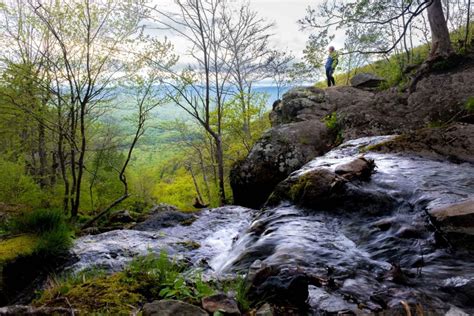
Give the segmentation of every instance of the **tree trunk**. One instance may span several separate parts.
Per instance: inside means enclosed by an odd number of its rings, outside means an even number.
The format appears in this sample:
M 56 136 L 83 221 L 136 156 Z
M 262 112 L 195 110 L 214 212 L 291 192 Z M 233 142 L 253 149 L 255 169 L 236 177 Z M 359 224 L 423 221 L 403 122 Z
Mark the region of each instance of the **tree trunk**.
M 39 170 L 38 174 L 40 187 L 44 189 L 48 185 L 47 174 L 47 158 L 46 145 L 45 136 L 46 138 L 44 125 L 41 121 L 38 125 L 38 144 L 39 166 Z
M 432 4 L 428 7 L 427 11 L 428 15 L 432 37 L 432 43 L 430 55 L 428 60 L 432 60 L 440 57 L 445 58 L 449 56 L 453 53 L 453 49 L 451 44 L 449 32 L 446 20 L 443 11 L 441 0 L 433 0 Z
M 204 201 L 201 194 L 196 178 L 194 172 L 192 168 L 192 167 L 191 163 L 188 167 L 188 169 L 192 177 L 195 188 L 198 198 L 201 203 L 204 203 Z
M 218 169 L 218 174 L 219 196 L 219 202 L 220 206 L 222 206 L 226 204 L 225 186 L 224 177 L 224 167 L 223 154 L 222 141 L 219 135 L 215 137 L 216 149 L 216 157 Z

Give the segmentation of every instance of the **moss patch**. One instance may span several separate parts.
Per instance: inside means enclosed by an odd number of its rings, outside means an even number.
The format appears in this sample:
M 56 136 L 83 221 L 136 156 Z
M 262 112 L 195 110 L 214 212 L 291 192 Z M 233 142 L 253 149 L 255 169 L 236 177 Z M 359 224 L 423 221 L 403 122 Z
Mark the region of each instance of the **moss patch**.
M 199 243 L 191 240 L 187 240 L 185 241 L 179 242 L 176 244 L 180 245 L 189 250 L 195 250 L 200 248 L 202 246 Z
M 2 264 L 13 260 L 18 257 L 32 255 L 37 245 L 38 237 L 31 235 L 23 235 L 1 241 L 0 242 L 0 264 Z
M 138 280 L 130 279 L 124 279 L 122 274 L 118 273 L 110 276 L 100 276 L 87 279 L 84 275 L 78 277 L 84 277 L 83 282 L 72 281 L 60 282 L 44 293 L 43 295 L 36 303 L 40 304 L 47 303 L 51 306 L 64 306 L 64 302 L 68 301 L 73 308 L 79 309 L 82 313 L 91 312 L 98 312 L 119 315 L 128 315 L 139 306 L 140 302 L 144 302 L 144 298 L 137 290 L 139 285 Z

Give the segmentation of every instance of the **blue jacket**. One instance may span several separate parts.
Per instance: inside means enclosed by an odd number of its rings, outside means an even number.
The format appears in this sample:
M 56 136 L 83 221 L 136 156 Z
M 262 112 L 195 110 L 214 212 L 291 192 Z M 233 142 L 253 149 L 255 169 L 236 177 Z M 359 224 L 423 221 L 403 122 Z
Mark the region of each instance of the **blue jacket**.
M 336 51 L 332 51 L 334 52 L 330 53 L 326 61 L 325 68 L 327 70 L 334 70 L 336 67 L 338 63 L 338 55 Z

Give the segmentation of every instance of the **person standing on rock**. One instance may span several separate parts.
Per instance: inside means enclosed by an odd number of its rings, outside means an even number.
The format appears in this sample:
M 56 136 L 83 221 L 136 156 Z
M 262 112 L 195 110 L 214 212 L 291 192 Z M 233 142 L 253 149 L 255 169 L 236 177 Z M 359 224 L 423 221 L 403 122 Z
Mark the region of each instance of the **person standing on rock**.
M 334 71 L 338 63 L 338 54 L 333 46 L 329 46 L 329 53 L 325 66 L 328 87 L 333 86 L 335 86 L 335 80 L 333 76 Z

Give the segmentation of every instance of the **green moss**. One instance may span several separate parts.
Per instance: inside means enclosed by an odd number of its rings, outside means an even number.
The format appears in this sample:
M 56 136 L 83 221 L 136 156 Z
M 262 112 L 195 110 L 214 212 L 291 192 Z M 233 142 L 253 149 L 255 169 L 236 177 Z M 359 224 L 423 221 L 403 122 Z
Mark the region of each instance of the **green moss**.
M 292 201 L 298 201 L 301 196 L 307 183 L 307 179 L 305 179 L 305 176 L 300 177 L 297 182 L 292 185 L 291 186 L 289 192 L 289 197 L 290 197 Z
M 474 96 L 473 98 L 472 96 L 468 98 L 464 106 L 467 111 L 471 113 L 474 112 Z
M 0 244 L 0 264 L 10 261 L 18 257 L 23 256 L 27 256 L 33 254 L 37 245 L 38 241 L 38 237 L 31 235 L 23 235 L 20 236 L 1 241 Z
M 117 315 L 130 314 L 146 302 L 167 298 L 180 300 L 199 305 L 202 297 L 214 294 L 215 290 L 202 280 L 201 275 L 188 273 L 184 266 L 170 259 L 164 252 L 158 256 L 151 254 L 147 256 L 135 258 L 124 271 L 108 275 L 98 271 L 82 272 L 51 281 L 49 286 L 35 303 L 39 305 L 62 306 L 67 299 L 73 308 L 79 309 L 83 314 L 96 313 L 103 313 Z
M 117 273 L 109 276 L 100 276 L 89 278 L 84 278 L 82 282 L 75 282 L 70 280 L 66 282 L 61 282 L 46 291 L 36 303 L 39 304 L 50 303 L 48 305 L 63 304 L 66 299 L 73 308 L 78 309 L 84 314 L 92 313 L 103 313 L 119 315 L 129 315 L 146 300 L 137 290 L 139 287 L 139 280 L 124 279 L 122 273 Z M 61 298 L 58 303 L 53 302 L 55 298 Z
M 179 242 L 176 244 L 180 245 L 189 250 L 195 250 L 200 248 L 202 246 L 199 243 L 191 240 L 187 240 L 185 241 Z

